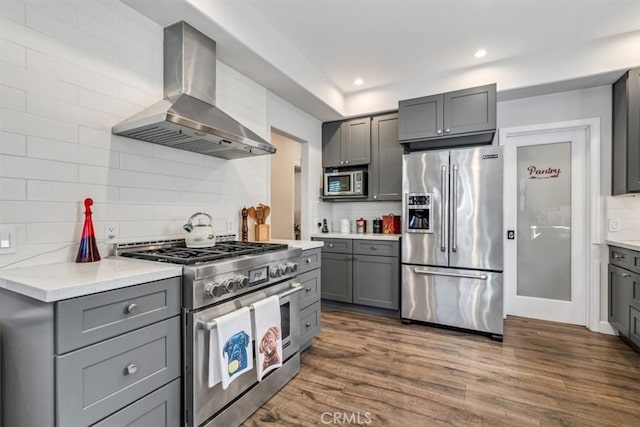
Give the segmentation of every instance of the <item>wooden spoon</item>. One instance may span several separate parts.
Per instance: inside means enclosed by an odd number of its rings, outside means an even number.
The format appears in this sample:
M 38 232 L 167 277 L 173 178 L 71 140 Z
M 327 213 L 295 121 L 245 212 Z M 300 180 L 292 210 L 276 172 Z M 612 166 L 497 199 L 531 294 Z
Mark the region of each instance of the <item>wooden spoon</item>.
M 258 224 L 264 224 L 264 209 L 262 206 L 258 206 L 256 209 L 256 213 L 257 221 Z
M 248 208 L 248 214 L 251 219 L 255 222 L 258 223 L 257 214 L 255 209 L 253 206 Z
M 266 205 L 260 204 L 260 205 L 263 209 L 263 224 L 267 222 L 266 221 L 270 213 L 270 207 Z

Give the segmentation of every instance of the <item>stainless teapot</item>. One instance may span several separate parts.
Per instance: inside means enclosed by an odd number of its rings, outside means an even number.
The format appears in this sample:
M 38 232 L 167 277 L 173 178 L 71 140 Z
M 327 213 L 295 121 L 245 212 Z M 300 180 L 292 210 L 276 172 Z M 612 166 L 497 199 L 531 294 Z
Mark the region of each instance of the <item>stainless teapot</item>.
M 197 212 L 190 217 L 187 224 L 182 227 L 187 233 L 185 239 L 186 246 L 190 248 L 200 248 L 213 247 L 215 244 L 215 232 L 212 224 L 213 222 L 212 218 L 209 214 L 201 212 Z M 193 220 L 198 216 L 205 216 L 209 219 L 208 224 L 193 224 Z

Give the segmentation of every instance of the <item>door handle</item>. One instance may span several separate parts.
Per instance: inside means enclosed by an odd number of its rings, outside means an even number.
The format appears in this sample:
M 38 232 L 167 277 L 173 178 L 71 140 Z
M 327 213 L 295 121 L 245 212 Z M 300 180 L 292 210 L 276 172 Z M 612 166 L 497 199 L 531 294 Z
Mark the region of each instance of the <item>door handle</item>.
M 452 165 L 452 193 L 451 197 L 452 203 L 452 220 L 451 243 L 453 252 L 457 252 L 457 185 L 458 177 L 457 179 L 458 169 L 457 165 Z
M 463 278 L 467 278 L 481 280 L 488 280 L 488 276 L 485 274 L 478 274 L 480 275 L 461 273 L 455 273 L 441 272 L 416 268 L 415 267 L 414 273 L 418 274 L 429 275 L 450 277 Z
M 446 188 L 447 168 L 444 164 L 441 167 L 441 204 L 440 208 L 441 212 L 441 219 L 440 217 L 441 225 L 440 236 L 441 242 L 440 249 L 442 252 L 446 252 L 446 243 L 445 239 L 446 233 L 445 219 L 446 211 L 446 202 L 445 204 L 446 196 Z

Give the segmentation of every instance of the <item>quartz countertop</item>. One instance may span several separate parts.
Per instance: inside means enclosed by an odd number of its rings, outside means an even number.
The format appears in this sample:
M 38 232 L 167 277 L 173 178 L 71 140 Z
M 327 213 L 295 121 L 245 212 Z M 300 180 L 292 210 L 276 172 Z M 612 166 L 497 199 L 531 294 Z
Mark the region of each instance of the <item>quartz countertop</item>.
M 632 250 L 640 251 L 640 240 L 607 240 L 606 242 L 608 245 L 620 247 Z
M 286 244 L 293 248 L 299 248 L 303 250 L 307 250 L 311 249 L 320 248 L 324 246 L 324 242 L 319 241 L 303 240 L 298 240 L 276 239 L 272 239 L 267 242 L 262 243 L 271 243 Z
M 392 234 L 370 233 L 335 233 L 331 232 L 329 233 L 315 233 L 310 236 L 313 238 L 329 238 L 356 239 L 379 240 L 398 240 L 401 238 L 401 234 Z
M 8 290 L 45 302 L 52 302 L 130 286 L 182 275 L 182 266 L 173 265 L 149 261 L 109 257 L 96 262 L 86 263 L 61 263 L 0 270 L 0 288 Z

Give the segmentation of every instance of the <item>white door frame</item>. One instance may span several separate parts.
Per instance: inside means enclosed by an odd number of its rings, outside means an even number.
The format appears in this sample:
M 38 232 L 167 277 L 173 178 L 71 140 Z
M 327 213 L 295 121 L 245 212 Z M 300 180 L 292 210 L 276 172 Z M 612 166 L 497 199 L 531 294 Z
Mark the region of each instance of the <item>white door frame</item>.
M 601 328 L 600 321 L 600 284 L 601 280 L 600 273 L 601 269 L 600 246 L 603 242 L 601 228 L 602 211 L 600 200 L 600 118 L 594 118 L 570 121 L 558 122 L 499 129 L 499 145 L 507 145 L 510 138 L 562 131 L 580 130 L 584 131 L 587 148 L 586 174 L 587 178 L 586 204 L 588 208 L 584 215 L 585 222 L 588 233 L 583 251 L 587 258 L 587 270 L 584 274 L 587 278 L 587 285 L 585 291 L 585 301 L 586 325 L 590 330 L 600 332 Z M 506 226 L 503 234 L 506 236 Z

